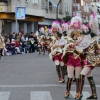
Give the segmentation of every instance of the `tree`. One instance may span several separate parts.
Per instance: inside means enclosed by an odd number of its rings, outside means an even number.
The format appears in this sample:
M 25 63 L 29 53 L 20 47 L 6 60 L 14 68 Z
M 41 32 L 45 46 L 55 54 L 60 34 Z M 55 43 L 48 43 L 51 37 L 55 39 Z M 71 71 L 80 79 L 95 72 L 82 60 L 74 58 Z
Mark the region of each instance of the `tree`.
M 71 20 L 73 18 L 71 16 L 67 16 L 62 19 L 66 22 L 67 22 Z
M 67 17 L 63 17 L 62 19 L 60 18 L 56 19 L 61 23 L 63 19 L 65 21 L 66 22 L 70 21 L 72 17 L 70 16 L 65 16 Z

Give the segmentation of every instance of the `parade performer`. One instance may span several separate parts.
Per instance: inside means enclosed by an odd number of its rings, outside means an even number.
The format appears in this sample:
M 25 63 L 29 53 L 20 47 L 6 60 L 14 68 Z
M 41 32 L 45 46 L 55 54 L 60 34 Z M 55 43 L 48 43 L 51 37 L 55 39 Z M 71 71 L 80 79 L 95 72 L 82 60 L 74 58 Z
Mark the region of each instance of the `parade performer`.
M 45 45 L 46 48 L 48 52 L 48 55 L 51 51 L 50 48 L 50 44 L 52 41 L 51 36 L 46 36 Z
M 65 82 L 64 75 L 64 64 L 61 58 L 62 57 L 62 53 L 63 47 L 67 42 L 65 39 L 61 39 L 62 34 L 61 33 L 61 28 L 58 22 L 59 21 L 55 21 L 54 23 L 53 21 L 52 27 L 52 31 L 54 36 L 56 40 L 52 46 L 51 49 L 51 53 L 49 55 L 50 59 L 53 59 L 54 63 L 55 62 L 57 74 L 58 74 L 58 79 L 59 83 L 64 83 Z
M 81 61 L 82 63 L 81 55 L 83 51 L 81 48 L 76 48 L 77 45 L 82 41 L 83 37 L 81 34 L 82 20 L 79 16 L 76 16 L 72 18 L 70 28 L 70 35 L 71 33 L 70 37 L 75 41 L 73 42 L 69 42 L 66 46 L 65 44 L 63 55 L 63 61 L 66 63 L 67 67 L 68 78 L 67 80 L 65 96 L 64 98 L 67 99 L 69 96 L 71 87 L 71 83 L 73 78 L 74 71 L 75 71 L 76 85 L 76 95 L 78 92 L 79 80 L 79 76 L 82 69 L 82 66 Z
M 83 64 L 83 68 L 80 74 L 80 78 L 79 91 L 76 97 L 76 100 L 81 100 L 83 96 L 82 94 L 84 83 L 85 77 L 86 75 L 89 82 L 91 88 L 92 94 L 91 96 L 86 99 L 98 99 L 96 91 L 96 88 L 94 80 L 92 74 L 92 72 L 91 72 L 94 68 L 95 67 L 99 65 L 100 65 L 100 51 L 99 53 L 100 48 L 99 45 L 100 47 L 99 41 L 100 37 L 99 36 L 99 31 L 98 22 L 97 18 L 95 14 L 92 14 L 90 17 L 89 28 L 92 28 L 89 30 L 91 30 L 90 32 L 91 36 L 96 36 L 97 34 L 97 37 L 93 37 L 89 46 L 85 49 L 84 50 Z
M 5 47 L 5 45 L 3 37 L 2 37 L 0 33 L 0 58 L 1 60 L 2 52 L 2 51 Z
M 44 56 L 45 54 L 45 40 L 44 29 L 45 28 L 41 27 L 40 32 L 41 33 L 40 40 L 41 50 L 43 53 Z M 39 53 L 40 55 L 40 52 Z

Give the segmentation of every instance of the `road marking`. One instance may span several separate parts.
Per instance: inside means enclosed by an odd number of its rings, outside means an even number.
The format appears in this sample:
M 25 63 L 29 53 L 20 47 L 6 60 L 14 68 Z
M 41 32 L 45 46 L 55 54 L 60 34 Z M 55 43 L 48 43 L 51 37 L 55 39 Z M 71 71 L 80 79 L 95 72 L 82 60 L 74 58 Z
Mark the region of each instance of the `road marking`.
M 32 85 L 0 85 L 0 87 L 9 88 L 18 88 L 23 87 L 21 88 L 26 87 L 66 87 L 66 84 L 36 84 Z M 84 87 L 89 87 L 90 89 L 90 85 L 84 85 Z M 97 88 L 100 88 L 100 85 L 96 85 Z M 72 85 L 71 87 L 76 87 L 76 85 Z
M 0 92 L 0 100 L 8 100 L 9 98 L 10 92 Z
M 52 100 L 52 98 L 49 91 L 33 91 L 35 92 L 31 92 L 31 100 Z
M 84 92 L 82 93 L 83 95 L 82 100 L 86 100 L 86 98 L 90 96 L 90 93 L 88 92 Z M 70 92 L 73 97 L 74 98 L 75 98 L 76 92 L 77 91 L 72 91 Z

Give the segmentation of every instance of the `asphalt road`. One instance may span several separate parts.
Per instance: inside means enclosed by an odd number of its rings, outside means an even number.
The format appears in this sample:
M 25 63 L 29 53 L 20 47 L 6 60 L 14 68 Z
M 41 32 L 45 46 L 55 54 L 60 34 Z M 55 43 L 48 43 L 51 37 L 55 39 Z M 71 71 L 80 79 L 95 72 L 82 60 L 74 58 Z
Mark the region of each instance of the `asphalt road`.
M 4 56 L 2 60 L 0 60 L 0 100 L 65 100 L 64 97 L 64 93 L 66 89 L 66 83 L 60 84 L 59 85 L 58 80 L 54 63 L 49 59 L 48 54 L 44 55 L 40 55 L 37 53 L 29 53 L 27 54 L 22 54 L 11 56 Z M 94 79 L 96 83 L 97 88 L 98 100 L 100 100 L 100 68 L 95 68 L 93 71 Z M 91 92 L 88 83 L 87 78 L 85 82 L 84 90 L 83 95 L 84 93 L 84 98 L 81 100 L 87 100 L 85 99 Z M 70 98 L 66 100 L 74 100 L 75 90 L 75 83 L 72 83 Z M 67 79 L 67 75 L 65 79 L 66 81 Z

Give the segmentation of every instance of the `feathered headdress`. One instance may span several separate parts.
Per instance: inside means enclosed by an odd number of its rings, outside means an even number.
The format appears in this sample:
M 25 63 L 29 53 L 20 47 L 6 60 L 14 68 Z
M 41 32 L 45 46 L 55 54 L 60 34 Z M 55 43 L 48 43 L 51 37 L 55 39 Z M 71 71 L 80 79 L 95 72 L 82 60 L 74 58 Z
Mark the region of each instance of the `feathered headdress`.
M 71 20 L 71 24 L 70 22 L 71 27 L 75 30 L 80 30 L 82 26 L 82 18 L 78 16 L 73 17 Z
M 82 24 L 83 26 L 82 22 L 82 18 L 78 16 L 74 16 L 71 20 L 70 24 L 70 28 L 68 34 L 70 35 L 73 31 L 77 31 L 82 32 Z
M 96 14 L 94 12 L 90 17 L 89 26 L 90 24 L 91 32 L 92 32 L 96 35 L 99 35 L 100 34 L 99 31 L 98 19 Z
M 44 33 L 44 27 L 41 27 L 40 32 L 43 33 Z
M 58 30 L 56 31 L 62 33 L 62 28 L 61 30 L 60 24 L 58 20 L 55 20 L 52 25 L 52 32 L 54 35 L 53 28 L 56 28 Z

